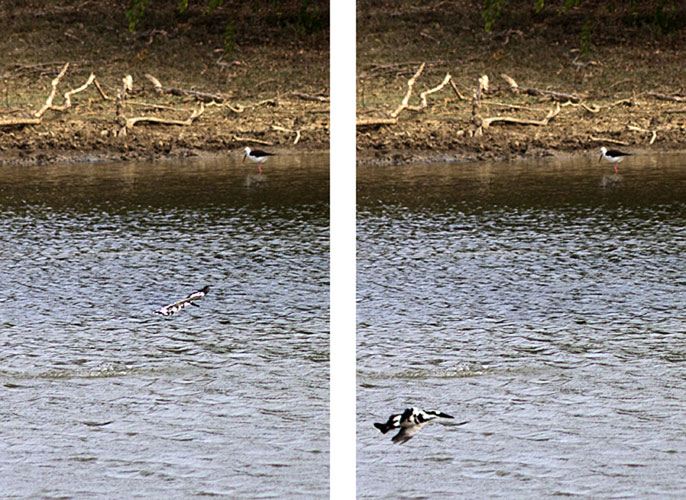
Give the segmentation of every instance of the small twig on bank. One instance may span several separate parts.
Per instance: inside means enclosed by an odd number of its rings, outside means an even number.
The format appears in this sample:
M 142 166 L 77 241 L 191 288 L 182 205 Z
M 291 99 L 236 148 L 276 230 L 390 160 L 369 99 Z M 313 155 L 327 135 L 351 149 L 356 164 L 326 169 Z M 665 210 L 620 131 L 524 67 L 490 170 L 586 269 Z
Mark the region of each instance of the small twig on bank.
M 590 134 L 589 139 L 595 142 L 606 143 L 610 143 L 625 146 L 629 146 L 629 143 L 624 141 L 614 139 L 610 138 L 600 137 L 596 137 Z
M 296 134 L 295 138 L 293 142 L 293 145 L 297 145 L 300 140 L 301 136 L 301 132 L 300 130 L 296 130 L 290 129 L 276 125 L 272 125 L 272 129 L 278 131 L 280 131 L 290 133 L 294 133 Z
M 678 96 L 671 96 L 664 94 L 656 92 L 647 92 L 647 95 L 654 97 L 659 100 L 662 100 L 678 102 L 686 102 L 686 98 Z
M 356 120 L 356 127 L 361 129 L 378 127 L 386 125 L 392 125 L 397 124 L 397 118 L 361 118 Z
M 458 99 L 463 100 L 469 100 L 469 99 L 463 96 L 457 87 L 453 79 L 451 78 L 449 82 L 450 82 L 452 88 Z
M 649 130 L 641 128 L 636 126 L 631 125 L 627 125 L 629 130 L 643 133 L 649 133 L 651 134 L 651 138 L 648 145 L 652 145 L 655 141 L 657 136 L 656 131 L 657 130 Z
M 153 84 L 155 91 L 159 94 L 168 94 L 180 96 L 188 96 L 193 97 L 197 100 L 207 103 L 214 101 L 221 103 L 225 101 L 225 97 L 219 94 L 208 93 L 173 87 L 169 87 L 163 86 L 157 78 L 150 74 L 145 74 L 145 77 Z
M 234 136 L 233 139 L 234 141 L 243 142 L 250 142 L 262 145 L 269 146 L 273 146 L 275 145 L 271 142 L 262 140 L 254 138 L 244 137 L 238 136 Z
M 177 108 L 172 106 L 168 106 L 155 104 L 129 101 L 128 104 L 130 106 L 134 106 L 145 107 L 154 109 L 167 110 L 182 112 L 187 112 L 190 110 L 187 108 Z
M 11 118 L 9 119 L 4 119 L 0 120 L 0 128 L 4 128 L 21 127 L 28 125 L 33 125 L 40 124 L 42 120 L 41 118 Z
M 515 94 L 522 93 L 537 96 L 546 96 L 551 98 L 552 100 L 560 102 L 570 101 L 576 103 L 580 102 L 582 99 L 577 95 L 548 90 L 525 87 L 520 87 L 514 79 L 506 74 L 502 73 L 501 76 L 510 86 L 510 90 Z
M 330 102 L 330 98 L 328 97 L 313 95 L 295 91 L 294 91 L 289 93 L 289 94 L 304 100 L 322 102 Z

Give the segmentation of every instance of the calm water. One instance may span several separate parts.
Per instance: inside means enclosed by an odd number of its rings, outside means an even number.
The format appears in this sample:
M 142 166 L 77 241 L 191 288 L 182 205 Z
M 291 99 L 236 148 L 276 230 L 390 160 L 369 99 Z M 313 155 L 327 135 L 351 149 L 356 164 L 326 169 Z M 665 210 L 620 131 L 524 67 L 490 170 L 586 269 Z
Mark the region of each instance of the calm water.
M 682 498 L 686 489 L 686 156 L 666 155 L 659 157 L 638 156 L 620 165 L 620 177 L 614 179 L 612 167 L 592 159 L 502 164 L 446 164 L 392 168 L 358 168 L 358 490 L 360 499 L 432 498 Z M 457 428 L 448 420 L 428 424 L 419 435 L 404 445 L 394 445 L 371 425 L 408 406 L 441 410 L 469 423 Z
M 237 159 L 151 164 L 103 164 L 0 169 L 0 381 L 3 395 L 0 409 L 0 489 L 2 498 L 285 498 L 320 498 L 328 495 L 328 347 L 329 211 L 328 155 L 282 156 L 267 164 L 262 182 L 255 179 L 256 167 L 238 164 Z M 201 304 L 167 318 L 152 313 L 156 309 L 207 284 L 213 288 Z

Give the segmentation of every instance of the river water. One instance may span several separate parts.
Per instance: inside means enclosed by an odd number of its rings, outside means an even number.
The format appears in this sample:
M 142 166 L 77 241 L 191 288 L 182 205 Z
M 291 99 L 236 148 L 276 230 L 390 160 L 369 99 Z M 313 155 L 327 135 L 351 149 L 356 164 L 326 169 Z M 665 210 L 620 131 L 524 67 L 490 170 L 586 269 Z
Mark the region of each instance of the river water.
M 358 492 L 361 499 L 550 498 L 683 498 L 686 487 L 686 156 L 682 155 L 636 156 L 621 164 L 616 178 L 610 164 L 599 164 L 597 157 L 532 162 L 416 165 L 404 168 L 358 168 Z M 432 422 L 407 444 L 395 445 L 371 425 L 409 406 L 442 411 L 456 418 Z
M 321 498 L 328 495 L 329 439 L 328 429 L 329 373 L 329 206 L 328 155 L 280 155 L 265 165 L 263 177 L 256 177 L 256 166 L 239 163 L 240 157 L 208 161 L 6 167 L 0 169 L 0 376 L 2 399 L 0 410 L 0 494 L 3 499 L 46 498 Z M 152 311 L 206 285 L 212 290 L 199 305 L 165 318 Z

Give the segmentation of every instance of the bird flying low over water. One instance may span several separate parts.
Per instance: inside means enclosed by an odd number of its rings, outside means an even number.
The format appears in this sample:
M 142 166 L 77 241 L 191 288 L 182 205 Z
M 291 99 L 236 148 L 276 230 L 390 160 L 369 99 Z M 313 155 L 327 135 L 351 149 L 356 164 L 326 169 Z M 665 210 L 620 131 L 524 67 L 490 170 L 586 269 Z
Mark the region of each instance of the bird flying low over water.
M 625 156 L 631 156 L 631 154 L 622 152 L 618 150 L 608 150 L 604 146 L 600 148 L 601 155 L 599 161 L 603 158 L 612 163 L 616 174 L 618 175 L 617 164 L 622 161 Z
M 441 412 L 431 411 L 426 411 L 413 407 L 405 409 L 403 413 L 391 415 L 386 423 L 374 423 L 374 426 L 384 434 L 391 430 L 401 429 L 392 439 L 392 443 L 401 444 L 406 442 L 416 435 L 423 426 L 430 421 L 436 418 L 448 418 L 453 419 L 453 416 Z M 465 421 L 455 425 L 463 425 L 469 422 Z
M 253 162 L 257 163 L 258 167 L 259 174 L 262 175 L 261 164 L 268 160 L 268 156 L 275 156 L 275 154 L 267 152 L 260 150 L 252 150 L 248 147 L 245 147 L 243 161 L 247 158 Z
M 209 285 L 190 294 L 185 298 L 163 307 L 154 312 L 165 316 L 171 315 L 181 310 L 190 305 L 200 307 L 194 302 L 205 297 L 210 289 Z

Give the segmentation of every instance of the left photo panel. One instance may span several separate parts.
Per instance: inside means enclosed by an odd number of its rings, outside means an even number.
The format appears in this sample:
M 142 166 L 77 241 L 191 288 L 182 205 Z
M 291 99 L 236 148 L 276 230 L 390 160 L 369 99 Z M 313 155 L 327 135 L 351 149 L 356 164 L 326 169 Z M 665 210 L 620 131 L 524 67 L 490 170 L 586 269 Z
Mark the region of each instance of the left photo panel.
M 0 410 L 0 486 L 3 498 L 326 498 L 329 494 L 330 236 L 329 167 L 329 2 L 318 0 L 251 1 L 211 0 L 19 1 L 4 6 L 0 15 L 4 35 L 0 41 L 0 307 L 0 381 L 4 398 Z

